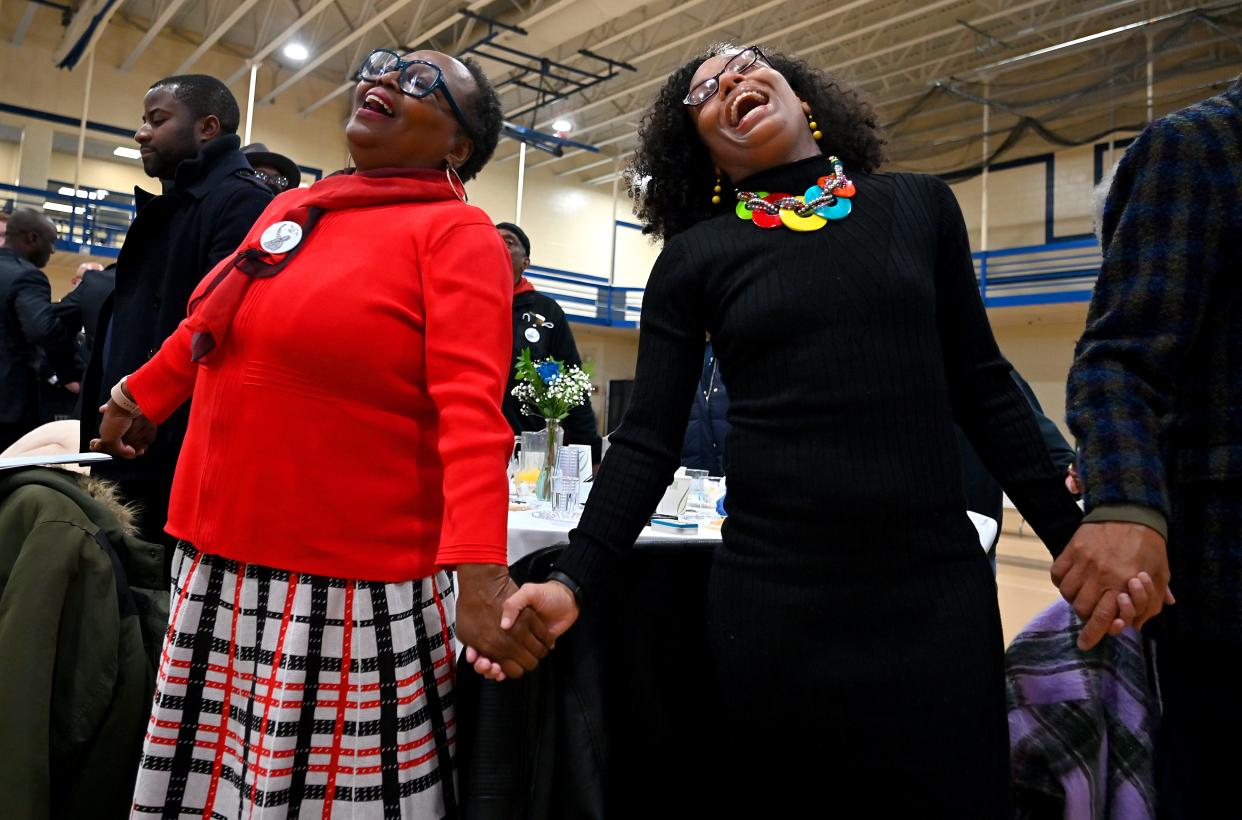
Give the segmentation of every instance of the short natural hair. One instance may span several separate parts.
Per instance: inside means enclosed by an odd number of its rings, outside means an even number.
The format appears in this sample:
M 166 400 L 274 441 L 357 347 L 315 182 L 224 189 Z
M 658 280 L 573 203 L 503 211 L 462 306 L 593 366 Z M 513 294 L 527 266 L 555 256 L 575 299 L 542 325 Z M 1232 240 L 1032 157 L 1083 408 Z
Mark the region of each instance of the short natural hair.
M 470 156 L 457 171 L 463 181 L 468 181 L 477 175 L 493 155 L 498 142 L 503 119 L 503 113 L 497 93 L 479 64 L 468 56 L 461 60 L 476 82 L 476 91 L 470 103 L 461 107 L 467 127 L 468 135 L 473 141 L 473 149 Z
M 7 220 L 8 235 L 14 237 L 30 232 L 39 233 L 50 230 L 54 236 L 56 232 L 54 223 L 40 212 L 27 208 L 19 208 L 14 210 Z
M 175 97 L 187 106 L 197 120 L 213 115 L 219 120 L 222 132 L 228 134 L 236 134 L 240 123 L 240 112 L 238 104 L 234 96 L 218 78 L 200 74 L 167 76 L 151 85 L 150 90 L 161 87 L 168 88 Z

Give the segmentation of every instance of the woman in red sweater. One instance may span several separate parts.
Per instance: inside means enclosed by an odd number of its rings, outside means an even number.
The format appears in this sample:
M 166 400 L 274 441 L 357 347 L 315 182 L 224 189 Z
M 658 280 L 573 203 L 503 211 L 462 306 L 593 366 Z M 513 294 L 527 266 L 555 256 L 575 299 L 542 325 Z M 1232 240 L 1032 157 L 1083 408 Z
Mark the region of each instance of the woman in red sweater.
M 363 62 L 346 136 L 357 168 L 276 198 L 235 254 L 206 276 L 190 301 L 189 316 L 148 363 L 114 387 L 94 449 L 128 458 L 142 455 L 146 431 L 194 395 L 188 432 L 175 477 L 166 531 L 180 539 L 168 630 L 134 803 L 134 815 L 191 813 L 227 818 L 321 816 L 425 818 L 456 815 L 452 775 L 454 636 L 510 659 L 506 673 L 518 676 L 547 651 L 537 638 L 520 643 L 497 629 L 501 603 L 514 589 L 506 571 L 506 459 L 513 439 L 499 407 L 509 365 L 511 277 L 508 256 L 487 214 L 465 203 L 463 181 L 474 177 L 494 151 L 501 122 L 499 99 L 476 64 L 429 51 L 404 56 L 380 49 Z M 462 586 L 457 602 L 446 568 L 456 567 Z

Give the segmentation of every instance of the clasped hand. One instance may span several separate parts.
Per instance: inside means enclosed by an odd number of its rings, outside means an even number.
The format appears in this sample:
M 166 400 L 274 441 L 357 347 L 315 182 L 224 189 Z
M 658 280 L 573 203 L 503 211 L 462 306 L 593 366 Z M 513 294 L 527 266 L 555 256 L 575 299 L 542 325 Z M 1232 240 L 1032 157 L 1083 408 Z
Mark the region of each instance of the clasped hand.
M 565 585 L 555 581 L 541 583 L 528 583 L 505 597 L 498 619 L 493 621 L 510 640 L 528 647 L 534 639 L 551 651 L 557 638 L 570 628 L 579 615 L 579 607 L 573 594 Z M 499 682 L 507 677 L 515 677 L 512 664 L 507 664 L 504 655 L 491 652 L 487 647 L 461 637 L 467 646 L 466 659 L 480 675 Z
M 1079 649 L 1091 649 L 1107 634 L 1118 635 L 1129 625 L 1138 628 L 1160 613 L 1164 605 L 1176 603 L 1169 586 L 1170 576 L 1165 539 L 1156 531 L 1141 524 L 1125 522 L 1083 523 L 1065 549 L 1052 565 L 1051 576 L 1061 594 L 1084 622 L 1078 641 Z
M 156 435 L 158 426 L 144 416 L 135 417 L 125 413 L 110 400 L 98 410 L 103 414 L 98 438 L 92 439 L 89 446 L 91 451 L 105 453 L 119 458 L 131 459 L 144 454 Z

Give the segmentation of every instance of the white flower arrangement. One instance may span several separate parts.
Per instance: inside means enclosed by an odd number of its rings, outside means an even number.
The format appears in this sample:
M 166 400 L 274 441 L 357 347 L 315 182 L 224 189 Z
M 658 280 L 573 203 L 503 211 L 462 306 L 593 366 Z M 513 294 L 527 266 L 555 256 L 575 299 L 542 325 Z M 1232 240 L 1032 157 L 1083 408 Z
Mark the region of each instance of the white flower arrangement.
M 591 383 L 589 373 L 577 366 L 566 367 L 563 362 L 552 359 L 532 361 L 529 348 L 524 348 L 517 360 L 516 377 L 519 383 L 510 391 L 521 403 L 524 414 L 548 419 L 563 420 L 571 409 L 587 402 L 594 389 Z

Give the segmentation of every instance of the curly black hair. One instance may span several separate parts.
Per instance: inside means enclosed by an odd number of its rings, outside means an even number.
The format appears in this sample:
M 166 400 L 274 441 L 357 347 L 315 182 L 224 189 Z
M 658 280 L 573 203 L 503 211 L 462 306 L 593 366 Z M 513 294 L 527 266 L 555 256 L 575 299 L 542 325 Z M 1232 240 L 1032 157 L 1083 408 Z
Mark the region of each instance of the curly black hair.
M 462 107 L 467 126 L 467 134 L 473 141 L 473 152 L 457 171 L 463 181 L 468 181 L 476 176 L 491 158 L 498 142 L 503 120 L 503 113 L 498 95 L 478 62 L 469 57 L 460 59 L 475 80 L 477 88 L 470 102 Z
M 705 60 L 737 47 L 717 44 L 673 72 L 646 113 L 639 128 L 640 143 L 627 170 L 629 195 L 638 203 L 637 213 L 645 234 L 654 235 L 667 242 L 673 236 L 735 204 L 726 196 L 720 205 L 711 205 L 710 199 L 716 176 L 713 162 L 698 133 L 683 101 L 694 73 Z M 760 47 L 766 62 L 784 76 L 795 93 L 809 104 L 824 135 L 820 145 L 824 153 L 839 156 L 848 171 L 871 172 L 885 161 L 884 140 L 874 108 L 856 91 L 801 59 Z

